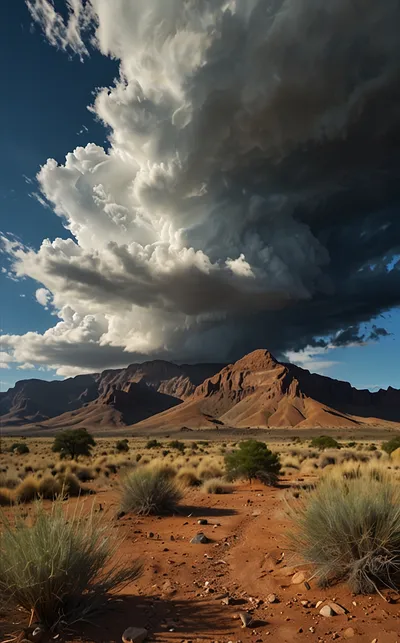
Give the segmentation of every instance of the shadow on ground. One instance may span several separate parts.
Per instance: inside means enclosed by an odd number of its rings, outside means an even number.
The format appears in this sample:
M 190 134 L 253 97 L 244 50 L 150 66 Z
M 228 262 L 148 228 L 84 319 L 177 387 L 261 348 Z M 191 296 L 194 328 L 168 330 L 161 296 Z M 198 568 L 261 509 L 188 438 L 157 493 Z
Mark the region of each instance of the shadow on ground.
M 220 635 L 226 635 L 233 630 L 231 616 L 222 610 L 219 603 L 209 600 L 166 600 L 155 597 L 124 596 L 109 609 L 93 620 L 95 624 L 76 626 L 76 631 L 64 640 L 100 643 L 120 643 L 123 631 L 130 626 L 142 627 L 148 630 L 150 639 L 161 642 L 167 639 L 172 642 L 181 641 L 186 638 L 192 639 L 198 637 L 205 641 L 213 641 Z

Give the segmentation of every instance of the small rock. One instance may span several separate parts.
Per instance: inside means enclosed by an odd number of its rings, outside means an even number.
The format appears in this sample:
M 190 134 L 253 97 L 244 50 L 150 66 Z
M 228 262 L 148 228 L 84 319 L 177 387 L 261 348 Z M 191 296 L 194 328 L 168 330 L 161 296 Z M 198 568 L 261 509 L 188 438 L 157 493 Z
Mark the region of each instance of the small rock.
M 252 620 L 252 616 L 246 612 L 240 612 L 239 611 L 238 616 L 242 622 L 242 627 L 243 629 L 248 627 L 250 624 Z
M 311 588 L 310 584 L 306 581 L 305 580 L 304 585 L 306 590 L 311 590 Z
M 305 580 L 305 576 L 303 572 L 297 572 L 292 578 L 292 584 L 300 584 L 304 582 Z
M 227 605 L 231 604 L 231 598 L 228 596 L 225 597 L 221 600 L 223 601 L 221 601 L 223 605 Z
M 347 610 L 342 606 L 334 602 L 330 601 L 328 601 L 328 604 L 337 615 L 345 615 L 347 612 Z
M 147 538 L 152 538 L 154 537 L 154 533 L 150 531 L 151 532 L 147 532 Z
M 339 634 L 335 632 L 332 635 L 332 639 L 335 640 L 339 638 Z
M 278 596 L 277 598 L 276 594 L 270 593 L 267 598 L 267 602 L 272 604 L 274 603 L 278 603 L 279 601 Z
M 208 523 L 207 519 L 200 519 L 196 522 L 200 525 L 207 525 Z
M 331 607 L 329 606 L 331 605 L 324 605 L 319 612 L 319 614 L 325 617 L 331 617 L 335 615 L 335 613 Z
M 316 604 L 315 606 L 316 608 L 320 607 L 323 603 L 323 601 L 319 600 Z
M 373 643 L 378 643 L 378 639 L 376 638 L 375 638 L 370 642 Z
M 175 537 L 172 535 L 170 535 L 170 541 L 175 541 Z
M 124 631 L 122 635 L 122 639 L 123 643 L 142 643 L 146 639 L 148 634 L 147 630 L 143 628 L 129 627 Z
M 210 539 L 207 538 L 203 532 L 198 532 L 190 541 L 190 543 L 195 544 L 206 544 L 211 542 Z
M 303 631 L 304 630 L 300 627 L 297 631 L 297 633 L 302 633 Z
M 309 630 L 311 633 L 315 633 L 315 628 L 311 626 L 310 628 L 309 626 Z
M 308 607 L 309 605 L 309 601 L 307 600 L 301 600 L 301 603 L 303 607 Z
M 261 515 L 261 511 L 259 510 L 255 510 L 252 512 L 252 516 L 254 517 L 258 517 L 257 516 Z
M 353 628 L 350 627 L 345 630 L 344 629 L 343 635 L 345 639 L 349 639 L 354 637 L 355 636 L 355 632 Z

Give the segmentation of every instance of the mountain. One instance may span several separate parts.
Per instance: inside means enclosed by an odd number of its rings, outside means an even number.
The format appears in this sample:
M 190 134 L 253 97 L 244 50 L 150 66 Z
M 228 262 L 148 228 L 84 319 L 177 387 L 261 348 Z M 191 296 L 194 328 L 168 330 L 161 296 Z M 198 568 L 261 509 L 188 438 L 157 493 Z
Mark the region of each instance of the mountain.
M 124 369 L 110 370 L 59 381 L 23 380 L 8 391 L 0 394 L 0 419 L 3 427 L 27 425 L 51 430 L 74 426 L 85 426 L 92 429 L 121 428 L 134 425 L 138 431 L 157 431 L 182 428 L 251 427 L 297 427 L 301 428 L 342 427 L 400 422 L 400 391 L 390 387 L 373 393 L 367 390 L 357 390 L 348 383 L 315 374 L 294 365 L 279 362 L 266 350 L 259 349 L 228 365 L 214 364 L 180 365 L 160 360 L 131 365 Z
M 3 426 L 20 426 L 28 424 L 39 424 L 45 428 L 60 428 L 79 425 L 116 427 L 134 423 L 181 403 L 193 393 L 198 385 L 206 378 L 218 372 L 223 365 L 219 364 L 177 365 L 163 360 L 156 360 L 138 364 L 132 364 L 126 368 L 79 376 L 61 381 L 22 380 L 6 392 L 0 393 L 0 421 Z
M 379 422 L 400 422 L 400 391 L 391 388 L 373 393 L 367 390 L 357 390 L 348 383 L 315 374 L 291 364 L 280 363 L 266 350 L 258 350 L 225 367 L 218 373 L 205 380 L 184 403 L 175 408 L 152 417 L 136 425 L 138 429 L 158 429 L 185 425 L 191 427 L 215 427 L 222 426 L 243 428 L 250 427 L 295 427 L 303 428 L 326 427 L 346 427 Z

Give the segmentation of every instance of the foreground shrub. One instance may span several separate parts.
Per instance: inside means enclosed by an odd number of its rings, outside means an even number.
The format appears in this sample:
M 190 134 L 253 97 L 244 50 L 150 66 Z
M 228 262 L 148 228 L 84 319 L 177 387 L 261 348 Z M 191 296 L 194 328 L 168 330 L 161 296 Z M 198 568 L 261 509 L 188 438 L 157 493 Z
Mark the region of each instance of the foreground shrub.
M 225 494 L 233 492 L 233 487 L 231 484 L 224 482 L 219 478 L 215 478 L 213 479 L 209 479 L 204 482 L 202 486 L 202 492 L 209 494 Z
M 109 563 L 120 544 L 109 524 L 92 511 L 85 517 L 79 514 L 65 517 L 61 500 L 52 504 L 50 511 L 46 512 L 41 502 L 37 502 L 30 520 L 26 521 L 17 510 L 13 522 L 0 512 L 0 597 L 3 603 L 15 608 L 20 607 L 33 614 L 35 619 L 47 628 L 53 628 L 58 624 L 66 624 L 87 618 L 90 613 L 98 610 L 111 598 L 109 592 L 121 589 L 139 576 L 141 567 L 136 560 L 127 567 L 114 563 L 110 568 Z
M 382 450 L 383 450 L 390 455 L 393 452 L 399 448 L 400 448 L 400 436 L 397 436 L 386 442 L 382 443 Z
M 96 445 L 94 440 L 90 433 L 84 428 L 78 429 L 70 429 L 60 432 L 56 437 L 54 441 L 53 448 L 53 452 L 59 452 L 61 457 L 71 458 L 72 459 L 80 455 L 89 456 L 91 452 L 91 448 Z
M 316 576 L 321 585 L 329 585 L 336 581 L 346 581 L 353 592 L 368 594 L 374 591 L 380 586 L 399 588 L 400 556 L 400 490 L 395 481 L 382 471 L 378 471 L 374 468 L 364 468 L 358 467 L 353 474 L 341 477 L 328 476 L 291 509 L 295 525 L 291 538 L 293 549 L 314 567 Z
M 133 512 L 139 515 L 156 515 L 172 513 L 176 510 L 178 503 L 182 497 L 181 491 L 174 481 L 169 476 L 165 475 L 162 469 L 138 468 L 126 474 L 122 479 L 122 487 L 121 510 L 125 512 Z
M 269 450 L 266 444 L 262 442 L 251 439 L 239 443 L 239 449 L 225 456 L 226 469 L 229 479 L 234 480 L 238 478 L 246 478 L 251 483 L 253 479 L 257 479 L 266 484 L 273 485 L 277 483 L 281 467 L 278 455 Z
M 7 488 L 0 488 L 0 507 L 5 506 L 9 506 L 13 504 L 14 500 L 14 494 L 12 490 Z
M 311 440 L 310 446 L 313 448 L 317 448 L 321 450 L 331 448 L 340 448 L 339 443 L 335 439 L 330 436 L 326 436 L 322 435 L 323 436 L 316 437 Z

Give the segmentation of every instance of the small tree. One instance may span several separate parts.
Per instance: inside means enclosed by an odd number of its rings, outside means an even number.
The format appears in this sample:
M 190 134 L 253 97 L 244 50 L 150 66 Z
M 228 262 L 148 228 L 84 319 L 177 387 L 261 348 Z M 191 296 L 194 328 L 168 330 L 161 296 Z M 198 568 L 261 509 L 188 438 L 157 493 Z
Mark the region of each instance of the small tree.
M 329 448 L 340 448 L 339 443 L 335 439 L 330 436 L 325 436 L 323 435 L 312 439 L 310 446 L 313 448 L 317 448 L 321 450 Z
M 11 447 L 10 451 L 19 455 L 26 454 L 30 452 L 30 450 L 27 444 L 20 442 L 22 443 L 13 443 Z
M 123 439 L 118 441 L 117 440 L 116 447 L 117 451 L 122 452 L 128 452 L 129 450 L 129 444 L 127 439 Z
M 382 444 L 382 450 L 383 450 L 390 455 L 392 452 L 399 448 L 400 448 L 400 436 L 397 436 Z
M 225 456 L 225 461 L 228 477 L 233 480 L 241 477 L 248 479 L 250 484 L 254 478 L 271 485 L 276 484 L 281 468 L 278 455 L 272 452 L 265 443 L 252 439 L 239 443 L 239 449 Z
M 96 445 L 95 441 L 90 433 L 84 428 L 78 429 L 70 429 L 60 432 L 56 437 L 54 441 L 53 448 L 53 452 L 59 452 L 62 458 L 67 457 L 73 459 L 80 455 L 89 456 L 91 452 L 91 448 Z

